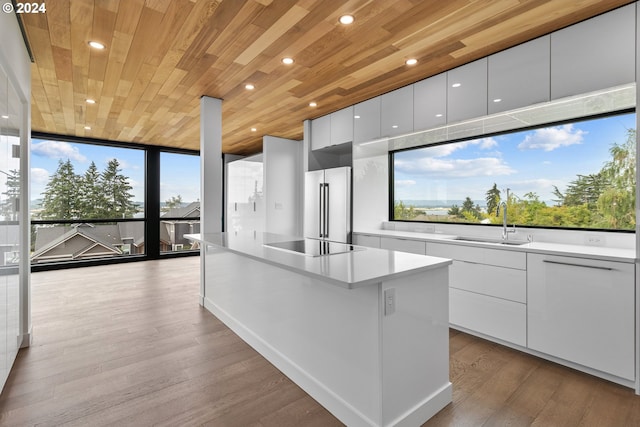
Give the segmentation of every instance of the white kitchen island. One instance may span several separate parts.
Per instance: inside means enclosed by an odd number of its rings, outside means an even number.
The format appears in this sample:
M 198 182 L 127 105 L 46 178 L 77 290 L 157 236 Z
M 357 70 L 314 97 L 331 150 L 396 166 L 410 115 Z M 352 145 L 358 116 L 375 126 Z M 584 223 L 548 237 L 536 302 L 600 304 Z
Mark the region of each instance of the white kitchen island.
M 267 245 L 293 241 L 297 238 L 266 233 L 214 233 L 187 237 L 201 242 L 203 250 L 204 306 L 339 419 L 349 426 L 416 426 L 426 421 L 451 401 L 452 395 L 449 378 L 448 297 L 448 259 L 345 245 L 324 245 L 316 241 L 307 241 L 307 251 L 316 252 L 314 256 Z

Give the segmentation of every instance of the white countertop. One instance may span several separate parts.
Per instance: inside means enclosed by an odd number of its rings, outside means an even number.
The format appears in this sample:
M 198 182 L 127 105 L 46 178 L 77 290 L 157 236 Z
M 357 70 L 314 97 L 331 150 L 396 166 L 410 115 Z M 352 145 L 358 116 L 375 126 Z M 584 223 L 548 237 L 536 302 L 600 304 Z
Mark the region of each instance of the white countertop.
M 405 239 L 426 241 L 471 246 L 489 247 L 515 251 L 553 255 L 581 257 L 582 258 L 594 258 L 611 261 L 626 262 L 635 262 L 636 254 L 635 249 L 599 246 L 595 246 L 555 243 L 549 242 L 533 242 L 520 245 L 506 245 L 494 243 L 488 243 L 476 241 L 469 241 L 453 240 L 457 235 L 439 234 L 407 231 L 372 229 L 354 231 L 354 234 L 365 234 L 392 237 Z
M 302 239 L 298 237 L 286 236 L 269 233 L 233 233 L 213 233 L 184 235 L 188 239 L 198 241 L 237 254 L 316 278 L 320 278 L 332 284 L 348 288 L 353 288 L 378 283 L 385 280 L 411 275 L 446 266 L 453 262 L 448 259 L 366 247 L 356 251 L 314 257 L 303 254 L 272 248 L 263 244 Z

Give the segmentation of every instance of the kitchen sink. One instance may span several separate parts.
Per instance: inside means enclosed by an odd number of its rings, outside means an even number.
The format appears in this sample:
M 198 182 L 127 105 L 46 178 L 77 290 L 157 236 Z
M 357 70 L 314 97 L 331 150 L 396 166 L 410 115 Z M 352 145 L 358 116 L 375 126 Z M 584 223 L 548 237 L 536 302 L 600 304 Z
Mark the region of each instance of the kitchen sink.
M 487 243 L 506 245 L 517 246 L 529 243 L 528 241 L 510 240 L 505 240 L 488 238 L 474 237 L 468 237 L 458 236 L 451 239 L 454 240 L 474 242 Z

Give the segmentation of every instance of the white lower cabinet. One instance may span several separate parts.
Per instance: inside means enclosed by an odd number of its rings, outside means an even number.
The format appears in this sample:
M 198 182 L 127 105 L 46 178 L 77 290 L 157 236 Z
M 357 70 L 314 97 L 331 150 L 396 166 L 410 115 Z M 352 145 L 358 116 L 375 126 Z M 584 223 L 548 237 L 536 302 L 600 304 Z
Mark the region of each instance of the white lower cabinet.
M 437 256 L 454 259 L 450 269 L 449 285 L 450 289 L 450 325 L 459 327 L 521 346 L 526 346 L 526 326 L 527 316 L 526 293 L 526 253 L 495 249 L 479 248 L 457 245 L 430 242 L 427 246 L 427 255 Z
M 622 378 L 630 380 L 635 380 L 635 340 L 634 333 L 635 317 L 634 264 L 581 258 L 528 254 L 528 347 L 532 349 Z
M 424 241 L 415 240 L 398 238 L 386 237 L 380 237 L 380 248 L 392 250 L 412 253 L 424 255 L 426 254 L 426 242 Z

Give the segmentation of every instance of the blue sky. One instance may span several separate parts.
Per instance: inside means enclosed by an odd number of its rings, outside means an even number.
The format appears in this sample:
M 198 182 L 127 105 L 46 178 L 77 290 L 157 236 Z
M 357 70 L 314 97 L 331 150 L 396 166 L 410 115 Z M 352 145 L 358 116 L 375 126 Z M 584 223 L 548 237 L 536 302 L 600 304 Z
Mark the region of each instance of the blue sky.
M 475 200 L 484 200 L 486 191 L 496 183 L 500 190 L 508 188 L 521 198 L 527 192 L 537 192 L 541 200 L 550 201 L 555 198 L 552 193 L 554 184 L 563 192 L 568 183 L 576 178 L 577 174 L 585 175 L 598 172 L 609 158 L 609 149 L 613 143 L 623 144 L 627 139 L 627 129 L 635 129 L 636 123 L 635 113 L 527 131 L 396 153 L 394 157 L 395 200 L 460 200 L 468 196 Z
M 108 162 L 115 157 L 119 161 L 123 176 L 127 176 L 132 187 L 135 201 L 144 201 L 144 150 L 127 149 L 59 141 L 40 140 L 34 138 L 32 142 L 31 157 L 31 200 L 41 198 L 47 182 L 57 169 L 59 160 L 71 160 L 76 174 L 83 174 L 94 160 L 99 171 L 103 171 Z M 199 157 L 169 153 L 161 153 L 161 201 L 166 200 L 172 196 L 181 195 L 184 202 L 199 200 Z

